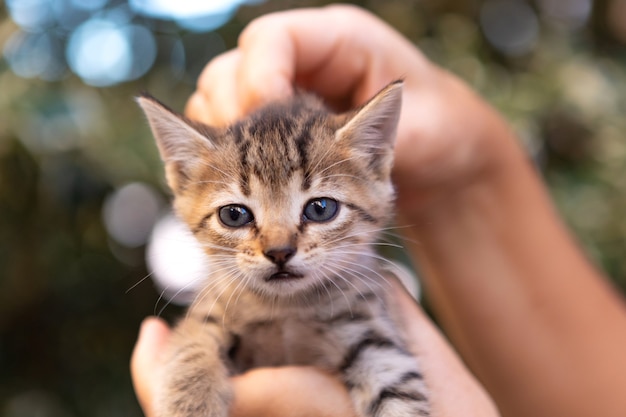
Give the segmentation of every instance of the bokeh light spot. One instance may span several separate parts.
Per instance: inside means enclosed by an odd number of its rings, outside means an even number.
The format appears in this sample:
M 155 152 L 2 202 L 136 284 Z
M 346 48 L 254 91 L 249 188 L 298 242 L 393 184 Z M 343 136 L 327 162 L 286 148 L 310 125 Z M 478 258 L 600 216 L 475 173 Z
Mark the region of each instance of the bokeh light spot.
M 90 10 L 82 8 L 76 6 L 74 0 L 56 0 L 50 1 L 56 24 L 65 31 L 72 31 L 91 17 L 92 13 Z
M 539 0 L 538 5 L 543 15 L 564 24 L 573 29 L 577 29 L 585 26 L 589 18 L 590 18 L 593 7 L 592 0 L 570 0 L 566 1 L 560 0 Z
M 484 2 L 480 12 L 480 22 L 486 38 L 494 47 L 505 55 L 514 56 L 519 56 L 530 52 L 534 47 L 538 39 L 539 31 L 539 21 L 534 11 L 527 3 L 513 0 L 491 0 Z
M 124 77 L 124 81 L 128 81 L 136 79 L 147 73 L 152 66 L 156 58 L 157 52 L 157 46 L 152 32 L 143 26 L 139 25 L 128 25 L 123 28 L 123 33 L 129 44 L 132 51 L 131 64 L 129 71 Z
M 86 83 L 97 86 L 106 86 L 121 82 L 130 70 L 131 64 L 131 53 L 129 44 L 123 33 L 115 23 L 104 20 L 94 19 L 86 22 L 73 33 L 69 41 L 67 49 L 67 60 L 73 71 L 83 79 Z
M 258 0 L 182 0 L 178 1 L 164 0 L 129 0 L 129 3 L 136 12 L 152 18 L 163 19 L 171 19 L 177 22 L 179 26 L 192 31 L 203 32 L 210 31 L 218 28 L 228 22 L 240 6 L 244 4 L 251 4 L 262 2 Z
M 67 68 L 62 57 L 63 44 L 59 38 L 48 32 L 26 32 L 18 30 L 12 34 L 4 45 L 3 54 L 12 71 L 19 76 L 25 78 L 32 78 L 37 77 L 49 81 L 55 81 L 61 79 L 66 73 Z
M 53 24 L 54 20 L 51 8 L 52 5 L 50 1 L 46 0 L 7 0 L 6 5 L 10 16 L 18 25 L 27 30 L 34 31 L 40 30 Z
M 156 56 L 156 45 L 152 33 L 141 25 L 120 25 L 111 20 L 97 19 L 91 19 L 83 24 L 72 34 L 67 47 L 67 59 L 71 69 L 88 84 L 101 87 L 135 79 L 146 73 L 152 65 Z
M 105 7 L 109 0 L 70 0 L 72 5 L 77 8 L 92 11 L 96 11 L 101 9 Z
M 4 55 L 14 73 L 25 78 L 31 78 L 39 76 L 44 73 L 48 65 L 52 60 L 52 47 L 49 35 L 42 33 L 29 33 L 21 31 L 17 31 L 11 35 L 4 48 Z
M 118 243 L 129 248 L 134 248 L 145 245 L 161 209 L 161 202 L 157 193 L 150 187 L 142 183 L 131 183 L 120 188 L 107 198 L 103 208 L 103 219 L 108 233 Z
M 200 245 L 186 225 L 173 215 L 169 214 L 160 219 L 155 226 L 151 236 L 147 251 L 147 261 L 154 281 L 166 299 L 178 304 L 186 304 L 190 302 L 208 275 L 209 271 L 208 260 Z

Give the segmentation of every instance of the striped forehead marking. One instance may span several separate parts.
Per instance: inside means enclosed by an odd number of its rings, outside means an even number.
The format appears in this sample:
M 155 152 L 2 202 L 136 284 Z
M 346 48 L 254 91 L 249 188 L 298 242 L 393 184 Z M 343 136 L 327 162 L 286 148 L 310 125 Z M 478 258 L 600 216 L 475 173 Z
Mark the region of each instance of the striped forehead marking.
M 274 109 L 260 114 L 244 123 L 237 124 L 231 128 L 233 139 L 238 148 L 241 171 L 239 180 L 242 193 L 246 196 L 250 196 L 250 178 L 253 174 L 264 183 L 273 188 L 285 186 L 296 171 L 302 171 L 303 175 L 302 190 L 308 190 L 311 185 L 311 176 L 309 170 L 309 155 L 312 138 L 312 130 L 323 123 L 323 115 L 319 113 L 307 113 L 291 111 L 286 107 L 281 114 L 279 109 Z

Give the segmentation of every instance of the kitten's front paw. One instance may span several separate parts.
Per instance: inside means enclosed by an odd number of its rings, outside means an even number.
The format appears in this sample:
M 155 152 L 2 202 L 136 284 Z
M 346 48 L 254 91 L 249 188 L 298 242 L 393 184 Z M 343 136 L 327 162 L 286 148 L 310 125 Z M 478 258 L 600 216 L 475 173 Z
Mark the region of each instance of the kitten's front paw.
M 423 395 L 415 393 L 397 392 L 390 391 L 383 394 L 382 401 L 371 406 L 367 411 L 366 415 L 373 417 L 415 417 L 419 416 L 426 417 L 430 416 L 430 407 L 428 402 Z
M 228 415 L 232 397 L 232 388 L 227 380 L 216 380 L 210 381 L 205 373 L 204 375 L 197 374 L 181 376 L 172 380 L 164 389 L 156 408 L 155 413 L 156 417 L 227 417 Z
M 348 382 L 348 387 L 358 415 L 362 417 L 415 417 L 420 416 L 425 417 L 430 416 L 430 404 L 428 390 L 422 375 L 418 370 L 414 369 L 405 372 L 398 377 L 394 377 L 384 382 L 385 377 L 393 376 L 393 370 L 385 376 L 383 372 L 376 373 L 371 379 L 352 380 Z

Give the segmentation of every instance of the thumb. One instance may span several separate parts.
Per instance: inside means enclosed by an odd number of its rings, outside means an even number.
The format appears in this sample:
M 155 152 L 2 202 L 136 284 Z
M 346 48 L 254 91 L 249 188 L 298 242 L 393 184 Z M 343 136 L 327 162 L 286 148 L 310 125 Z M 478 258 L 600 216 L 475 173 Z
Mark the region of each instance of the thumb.
M 154 317 L 148 317 L 142 323 L 140 328 L 139 335 L 131 359 L 130 367 L 133 384 L 137 397 L 146 417 L 154 417 L 153 406 L 154 399 L 155 383 L 158 379 L 159 364 L 166 347 L 171 332 L 167 324 L 161 319 Z

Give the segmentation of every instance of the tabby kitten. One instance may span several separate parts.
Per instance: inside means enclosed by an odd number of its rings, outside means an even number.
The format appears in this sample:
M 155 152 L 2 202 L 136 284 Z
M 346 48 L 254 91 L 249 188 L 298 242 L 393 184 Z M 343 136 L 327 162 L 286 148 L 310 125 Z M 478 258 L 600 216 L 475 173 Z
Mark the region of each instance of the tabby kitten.
M 175 197 L 174 208 L 207 252 L 211 266 L 211 275 L 173 334 L 156 407 L 158 417 L 185 417 L 226 416 L 232 396 L 227 376 L 260 366 L 313 365 L 335 374 L 344 381 L 359 416 L 426 416 L 429 412 L 425 383 L 414 358 L 410 355 L 398 330 L 393 326 L 386 304 L 385 284 L 395 274 L 387 262 L 374 253 L 374 240 L 392 216 L 394 191 L 390 179 L 394 139 L 401 106 L 402 82 L 393 82 L 357 111 L 341 115 L 332 114 L 317 98 L 303 94 L 267 106 L 226 128 L 215 128 L 195 123 L 172 111 L 147 94 L 137 99 L 148 119 L 166 169 L 166 177 Z

